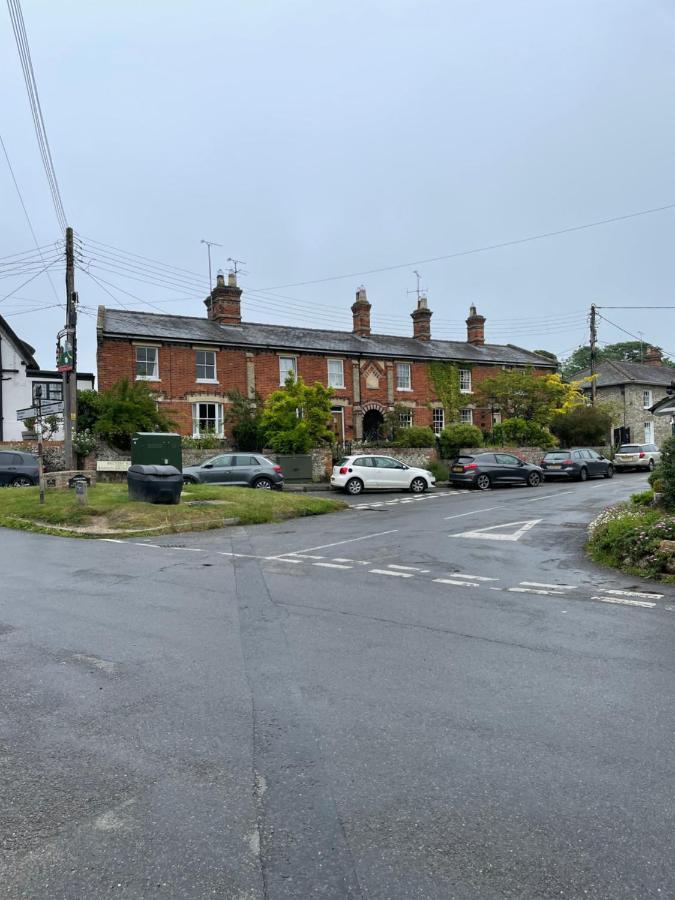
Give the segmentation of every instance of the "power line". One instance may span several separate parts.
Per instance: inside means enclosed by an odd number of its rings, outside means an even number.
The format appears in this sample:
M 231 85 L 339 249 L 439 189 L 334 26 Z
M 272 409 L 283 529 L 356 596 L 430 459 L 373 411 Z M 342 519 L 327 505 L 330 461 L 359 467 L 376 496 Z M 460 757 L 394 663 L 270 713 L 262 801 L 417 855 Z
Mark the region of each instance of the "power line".
M 49 268 L 54 262 L 48 263 L 39 271 L 32 275 L 25 281 L 0 299 L 0 304 L 8 299 L 15 293 L 32 281 Z
M 43 164 L 52 196 L 57 220 L 61 229 L 65 230 L 67 222 L 47 134 L 34 72 L 26 30 L 21 7 L 20 0 L 7 0 L 7 3 L 20 61 L 39 148 Z
M 631 337 L 642 344 L 645 341 L 639 336 L 634 334 L 603 316 L 602 314 L 598 313 L 598 317 L 609 324 Z M 668 357 L 673 357 L 675 354 L 674 354 L 667 350 L 664 351 Z
M 675 209 L 675 202 L 657 207 L 594 221 L 578 225 L 536 234 L 517 239 L 490 244 L 425 259 L 420 259 L 383 267 L 331 276 L 322 278 L 279 285 L 258 289 L 262 291 L 309 285 L 348 278 L 352 278 L 452 259 L 540 240 L 581 231 L 601 226 L 669 210 Z
M 0 142 L 19 200 L 40 258 L 44 264 L 44 258 L 39 247 L 39 243 L 18 184 L 2 135 L 0 135 Z M 49 271 L 46 274 L 55 298 L 58 303 L 58 296 Z

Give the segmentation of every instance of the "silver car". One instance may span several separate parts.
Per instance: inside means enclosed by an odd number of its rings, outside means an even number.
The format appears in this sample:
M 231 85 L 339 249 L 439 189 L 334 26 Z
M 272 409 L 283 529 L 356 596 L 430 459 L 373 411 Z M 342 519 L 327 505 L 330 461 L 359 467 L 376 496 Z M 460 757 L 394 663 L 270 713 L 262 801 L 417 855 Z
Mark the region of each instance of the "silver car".
M 183 468 L 184 483 L 215 484 L 237 486 L 248 486 L 260 489 L 283 489 L 283 479 L 282 468 L 259 453 L 236 452 L 223 454 L 207 460 L 198 466 L 188 466 Z
M 652 471 L 660 461 L 661 454 L 657 446 L 652 443 L 646 443 L 642 444 L 624 444 L 620 446 L 615 455 L 614 461 L 614 467 L 617 472 L 630 470 L 647 470 Z

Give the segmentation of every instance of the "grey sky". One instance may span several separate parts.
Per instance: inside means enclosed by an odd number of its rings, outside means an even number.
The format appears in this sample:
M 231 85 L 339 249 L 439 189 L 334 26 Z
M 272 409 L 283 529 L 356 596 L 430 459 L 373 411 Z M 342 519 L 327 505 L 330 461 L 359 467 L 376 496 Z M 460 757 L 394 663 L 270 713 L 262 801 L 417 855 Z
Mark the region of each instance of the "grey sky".
M 247 291 L 426 258 L 675 202 L 675 5 L 669 0 L 490 0 L 430 2 L 253 2 L 53 2 L 24 0 L 24 14 L 54 161 L 69 222 L 83 238 L 85 261 L 97 255 L 86 237 L 202 274 L 177 285 L 175 291 L 92 268 L 98 276 L 174 314 L 203 315 L 207 282 L 204 237 L 225 245 L 214 253 L 214 269 L 232 255 L 246 260 L 244 315 L 247 320 L 348 328 L 354 290 L 365 282 L 378 332 L 411 333 L 413 268 L 278 290 L 275 297 Z M 470 302 L 487 316 L 487 339 L 565 353 L 587 338 L 586 313 L 590 304 L 673 304 L 675 209 L 618 224 L 420 267 L 437 337 L 461 337 Z M 60 236 L 38 153 L 7 10 L 0 12 L 1 132 L 41 244 Z M 54 335 L 62 323 L 62 310 L 15 314 L 56 300 L 43 276 L 0 305 L 19 335 L 36 346 L 42 366 L 54 366 Z M 0 154 L 0 256 L 30 248 L 33 243 L 3 158 Z M 675 311 L 611 311 L 608 318 L 675 354 Z M 80 367 L 95 368 L 94 318 L 82 316 Z M 84 274 L 77 274 L 81 302 L 90 308 L 115 302 Z M 611 342 L 630 338 L 601 321 L 600 339 Z M 128 307 L 144 306 L 115 288 L 110 290 Z M 0 298 L 21 280 L 2 279 Z M 60 270 L 53 279 L 62 294 Z

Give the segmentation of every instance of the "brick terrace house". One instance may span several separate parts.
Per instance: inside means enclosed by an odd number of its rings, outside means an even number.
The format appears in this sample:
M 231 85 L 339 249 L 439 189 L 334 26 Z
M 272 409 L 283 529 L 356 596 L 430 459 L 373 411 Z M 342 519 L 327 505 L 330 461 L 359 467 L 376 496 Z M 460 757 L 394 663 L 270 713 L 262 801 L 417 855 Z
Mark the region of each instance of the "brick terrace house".
M 638 363 L 608 360 L 600 363 L 597 368 L 596 392 L 598 401 L 610 403 L 615 411 L 612 424 L 612 438 L 614 444 L 627 443 L 655 443 L 659 445 L 672 434 L 670 419 L 664 415 L 655 415 L 650 408 L 667 397 L 667 392 L 675 379 L 675 369 L 662 364 L 662 353 L 657 347 L 649 347 L 645 354 L 645 363 Z M 584 370 L 573 377 L 580 378 L 588 376 L 591 370 Z
M 241 291 L 232 272 L 227 279 L 219 273 L 215 287 L 205 301 L 207 314 L 205 318 L 176 316 L 99 307 L 97 327 L 99 389 L 104 390 L 123 377 L 145 381 L 157 392 L 164 411 L 177 422 L 182 434 L 198 436 L 205 433 L 226 434 L 224 421 L 229 392 L 236 389 L 252 398 L 257 392 L 263 399 L 284 383 L 289 370 L 310 383 L 317 381 L 334 389 L 333 416 L 337 440 L 361 439 L 376 433 L 386 412 L 399 405 L 403 425 L 431 426 L 437 434 L 444 428 L 444 410 L 434 392 L 429 373 L 429 363 L 436 360 L 453 362 L 459 367 L 461 391 L 466 395 L 466 403 L 460 419 L 490 430 L 495 411 L 476 407 L 473 391 L 483 378 L 502 368 L 531 367 L 540 373 L 555 371 L 555 364 L 549 359 L 512 345 L 485 344 L 484 331 L 485 319 L 471 306 L 465 342 L 431 340 L 431 316 L 425 297 L 420 297 L 412 315 L 412 337 L 372 334 L 370 322 L 371 305 L 362 286 L 352 306 L 353 324 L 352 332 L 242 322 Z

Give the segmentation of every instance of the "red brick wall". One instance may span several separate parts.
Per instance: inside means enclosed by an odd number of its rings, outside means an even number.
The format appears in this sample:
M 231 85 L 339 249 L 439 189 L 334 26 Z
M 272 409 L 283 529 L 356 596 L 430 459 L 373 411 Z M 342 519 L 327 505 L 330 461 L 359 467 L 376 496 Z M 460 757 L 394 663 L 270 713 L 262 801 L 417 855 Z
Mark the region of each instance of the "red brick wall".
M 218 384 L 198 383 L 195 376 L 195 350 L 192 346 L 162 345 L 159 349 L 159 382 L 145 382 L 162 397 L 162 410 L 176 422 L 182 434 L 192 433 L 192 400 L 185 399 L 191 394 L 223 401 L 233 389 L 247 393 L 247 355 L 245 350 L 221 349 L 215 354 Z M 327 386 L 328 375 L 327 366 L 328 355 L 297 353 L 279 353 L 261 350 L 254 352 L 255 390 L 264 399 L 280 386 L 279 355 L 296 356 L 298 373 L 309 385 L 317 381 Z M 123 377 L 135 378 L 135 347 L 128 341 L 104 339 L 100 342 L 98 350 L 98 367 L 99 389 L 104 390 Z M 432 426 L 432 412 L 428 404 L 437 400 L 429 377 L 428 364 L 424 362 L 412 362 L 411 391 L 396 390 L 396 371 L 394 362 L 394 403 L 414 403 L 413 424 L 423 426 Z M 380 377 L 378 389 L 366 388 L 366 374 L 361 370 L 361 400 L 362 404 L 377 403 L 385 410 L 388 406 L 388 368 L 384 361 L 362 360 L 362 369 L 375 361 Z M 353 439 L 353 359 L 334 355 L 343 359 L 344 388 L 335 390 L 335 399 L 347 401 L 344 413 L 346 439 Z M 473 389 L 485 378 L 499 371 L 501 367 L 483 366 L 468 366 L 472 372 Z M 475 424 L 484 429 L 491 429 L 491 410 L 475 409 L 473 417 Z M 466 394 L 466 406 L 475 402 L 474 396 Z

